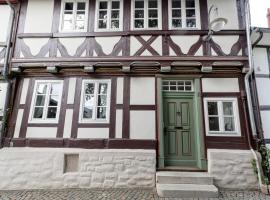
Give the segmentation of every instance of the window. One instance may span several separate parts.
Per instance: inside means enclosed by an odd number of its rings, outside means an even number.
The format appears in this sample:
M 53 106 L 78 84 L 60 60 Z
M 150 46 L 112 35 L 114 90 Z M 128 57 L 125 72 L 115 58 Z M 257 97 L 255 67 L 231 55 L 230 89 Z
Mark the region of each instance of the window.
M 87 12 L 88 10 L 86 1 L 82 0 L 67 0 L 62 2 L 62 13 L 61 30 L 64 31 L 86 31 L 87 25 L 87 17 L 88 13 Z
M 170 28 L 173 29 L 192 28 L 197 28 L 200 26 L 199 23 L 199 9 L 198 0 L 170 0 L 169 7 L 169 14 Z
M 193 91 L 193 88 L 192 81 L 188 80 L 164 80 L 162 83 L 162 89 L 163 91 L 180 92 L 189 92 Z
M 110 93 L 110 81 L 108 80 L 84 80 L 83 83 L 82 93 L 81 98 L 81 102 L 80 121 L 83 122 L 108 122 L 109 117 Z
M 160 8 L 161 10 L 160 0 L 133 0 L 133 13 L 132 17 L 133 25 L 133 29 L 160 29 L 161 27 L 161 13 Z
M 206 98 L 204 101 L 205 111 L 206 127 L 207 135 L 224 135 L 236 135 L 236 136 L 240 135 L 240 129 L 238 112 L 237 99 L 235 98 L 222 98 L 224 99 L 216 98 Z
M 57 122 L 58 120 L 61 99 L 62 93 L 63 82 L 61 81 L 36 81 L 34 91 L 31 108 L 32 108 L 30 121 L 33 122 Z
M 96 14 L 97 14 L 97 18 L 96 29 L 99 30 L 121 30 L 122 24 L 122 0 L 98 0 L 97 2 L 97 6 L 98 10 Z

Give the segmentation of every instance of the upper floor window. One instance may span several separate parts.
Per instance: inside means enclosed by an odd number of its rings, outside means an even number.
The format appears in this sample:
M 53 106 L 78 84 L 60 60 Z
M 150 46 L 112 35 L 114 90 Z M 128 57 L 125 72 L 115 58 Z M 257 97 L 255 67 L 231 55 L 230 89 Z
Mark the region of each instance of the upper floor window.
M 61 99 L 62 93 L 63 82 L 61 81 L 36 81 L 35 86 L 32 102 L 31 111 L 31 116 L 30 121 L 33 122 L 41 122 L 39 123 L 46 122 L 57 122 L 58 120 Z
M 83 83 L 82 89 L 81 102 L 80 121 L 83 122 L 108 122 L 109 118 L 110 98 L 110 80 L 84 80 Z
M 240 131 L 239 116 L 238 112 L 237 99 L 235 98 L 205 98 L 204 101 L 205 111 L 206 127 L 207 135 L 212 135 L 216 136 L 221 135 L 227 136 L 225 135 L 231 135 L 229 136 L 236 135 L 236 136 L 240 135 Z
M 86 31 L 87 27 L 87 22 L 88 6 L 86 1 L 82 0 L 65 0 L 64 2 L 63 0 L 62 7 L 61 30 L 64 31 Z
M 160 29 L 161 27 L 161 1 L 159 0 L 133 0 L 133 4 L 132 23 L 133 29 Z
M 97 20 L 96 25 L 96 30 L 121 30 L 122 24 L 122 0 L 97 0 L 97 11 L 96 16 Z
M 170 27 L 171 29 L 194 28 L 198 28 L 199 26 L 199 4 L 198 0 L 170 0 L 169 3 L 169 19 Z

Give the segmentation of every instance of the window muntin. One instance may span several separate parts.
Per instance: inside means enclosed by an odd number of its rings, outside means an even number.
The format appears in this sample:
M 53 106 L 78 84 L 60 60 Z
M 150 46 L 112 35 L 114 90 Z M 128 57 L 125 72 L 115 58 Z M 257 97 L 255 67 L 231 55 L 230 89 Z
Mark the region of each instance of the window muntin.
M 190 80 L 163 80 L 162 83 L 162 89 L 163 91 L 178 92 L 192 92 L 193 90 L 193 82 Z
M 170 28 L 173 29 L 181 29 L 185 28 L 189 29 L 194 28 L 198 28 L 199 26 L 199 9 L 198 0 L 170 0 L 169 7 L 169 18 Z
M 104 31 L 109 30 L 121 30 L 122 28 L 122 0 L 97 0 L 96 23 L 96 30 L 100 30 Z
M 109 120 L 110 98 L 110 81 L 108 80 L 86 80 L 84 81 L 83 82 L 81 100 L 80 122 L 108 122 Z
M 86 1 L 82 0 L 67 0 L 62 2 L 62 13 L 61 30 L 64 31 L 86 31 L 87 25 L 88 6 Z
M 161 26 L 161 10 L 160 12 L 161 7 L 160 2 L 162 1 L 156 0 L 133 0 L 133 10 L 132 21 L 133 29 L 159 29 Z
M 31 108 L 31 115 L 30 122 L 57 122 L 58 120 L 59 113 L 61 101 L 63 82 L 61 81 L 36 81 L 35 86 L 33 98 Z
M 226 99 L 212 98 L 206 98 L 204 103 L 206 111 L 205 112 L 207 135 L 240 135 L 240 129 L 238 113 L 237 99 L 235 98 Z

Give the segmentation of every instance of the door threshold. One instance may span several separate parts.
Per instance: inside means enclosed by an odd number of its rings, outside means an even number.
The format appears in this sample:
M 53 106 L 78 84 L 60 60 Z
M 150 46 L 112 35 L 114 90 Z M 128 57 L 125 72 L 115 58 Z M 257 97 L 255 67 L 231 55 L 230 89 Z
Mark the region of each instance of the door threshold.
M 163 168 L 157 168 L 157 171 L 176 171 L 191 172 L 207 172 L 207 170 L 198 168 L 196 167 L 190 167 L 186 166 L 188 167 L 178 166 L 167 166 Z

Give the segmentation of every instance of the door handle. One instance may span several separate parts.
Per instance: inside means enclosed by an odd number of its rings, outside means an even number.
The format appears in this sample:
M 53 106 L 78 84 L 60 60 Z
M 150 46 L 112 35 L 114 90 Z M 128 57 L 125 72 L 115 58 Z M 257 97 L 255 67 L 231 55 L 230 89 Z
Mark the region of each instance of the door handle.
M 173 128 L 178 129 L 183 129 L 183 127 L 181 126 L 176 126 Z

